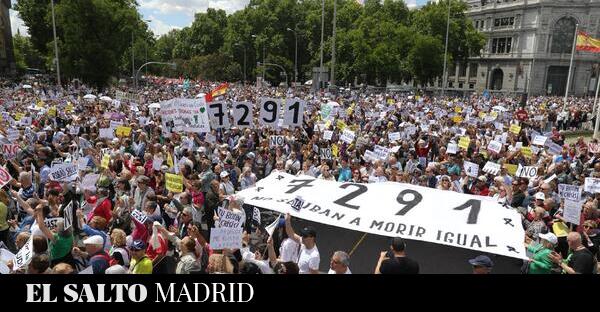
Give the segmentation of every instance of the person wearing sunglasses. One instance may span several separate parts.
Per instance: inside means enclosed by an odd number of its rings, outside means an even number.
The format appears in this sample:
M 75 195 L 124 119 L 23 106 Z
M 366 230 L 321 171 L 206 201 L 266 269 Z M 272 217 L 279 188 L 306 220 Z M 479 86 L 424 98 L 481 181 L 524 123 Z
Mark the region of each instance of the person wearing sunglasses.
M 600 239 L 600 235 L 598 235 L 597 224 L 594 220 L 586 220 L 583 225 L 582 238 L 582 242 L 585 247 L 597 258 L 599 253 Z

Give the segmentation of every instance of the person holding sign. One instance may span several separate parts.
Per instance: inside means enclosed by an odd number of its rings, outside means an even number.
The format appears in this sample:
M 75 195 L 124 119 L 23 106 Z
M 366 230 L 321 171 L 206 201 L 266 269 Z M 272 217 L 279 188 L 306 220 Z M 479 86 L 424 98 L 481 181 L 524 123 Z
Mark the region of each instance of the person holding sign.
M 300 231 L 300 235 L 296 234 L 291 224 L 291 216 L 288 212 L 285 217 L 285 227 L 288 237 L 301 244 L 299 257 L 298 260 L 298 265 L 300 274 L 319 274 L 320 255 L 316 243 L 316 230 L 310 226 L 305 227 Z
M 73 245 L 73 236 L 72 229 L 64 229 L 64 221 L 58 221 L 54 232 L 49 230 L 44 221 L 43 206 L 38 206 L 35 210 L 36 221 L 39 228 L 49 240 L 50 261 L 52 266 L 62 262 L 74 265 L 74 260 L 71 253 Z

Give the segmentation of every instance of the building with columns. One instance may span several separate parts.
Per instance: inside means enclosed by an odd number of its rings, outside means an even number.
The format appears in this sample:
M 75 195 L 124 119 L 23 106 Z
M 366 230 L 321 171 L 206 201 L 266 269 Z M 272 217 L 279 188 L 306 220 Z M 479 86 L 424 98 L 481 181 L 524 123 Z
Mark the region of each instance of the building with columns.
M 13 46 L 12 39 L 12 34 L 9 10 L 11 6 L 10 0 L 0 0 L 0 76 L 11 76 L 16 74 L 16 66 L 14 58 Z
M 468 14 L 476 28 L 485 35 L 487 41 L 479 57 L 470 57 L 467 64 L 454 64 L 449 67 L 446 86 L 448 91 L 473 92 L 489 91 L 512 94 L 527 92 L 531 95 L 565 95 L 571 54 L 576 24 L 580 30 L 596 38 L 600 38 L 600 0 L 493 0 L 489 2 L 485 0 L 470 0 Z M 572 77 L 569 94 L 580 96 L 594 94 L 599 69 L 600 55 L 576 50 L 573 63 Z

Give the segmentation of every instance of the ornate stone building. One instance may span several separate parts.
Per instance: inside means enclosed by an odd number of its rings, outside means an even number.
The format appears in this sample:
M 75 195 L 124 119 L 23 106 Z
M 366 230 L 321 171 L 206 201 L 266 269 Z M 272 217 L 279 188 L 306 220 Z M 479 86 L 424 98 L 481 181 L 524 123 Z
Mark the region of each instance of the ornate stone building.
M 10 0 L 0 0 L 0 77 L 4 76 L 13 75 L 16 73 L 16 67 L 14 59 L 13 47 L 12 40 L 12 34 L 9 10 L 11 4 Z
M 468 13 L 476 28 L 485 34 L 487 41 L 480 56 L 470 58 L 468 64 L 457 64 L 449 67 L 447 89 L 458 91 L 482 91 L 486 89 L 496 92 L 517 93 L 528 92 L 532 95 L 546 94 L 564 95 L 566 87 L 575 28 L 578 23 L 578 29 L 586 32 L 596 38 L 600 38 L 600 0 L 497 0 L 488 2 L 484 0 L 470 0 Z M 600 54 L 576 51 L 574 58 L 571 85 L 569 94 L 582 95 L 590 94 L 595 91 L 598 66 L 600 62 Z

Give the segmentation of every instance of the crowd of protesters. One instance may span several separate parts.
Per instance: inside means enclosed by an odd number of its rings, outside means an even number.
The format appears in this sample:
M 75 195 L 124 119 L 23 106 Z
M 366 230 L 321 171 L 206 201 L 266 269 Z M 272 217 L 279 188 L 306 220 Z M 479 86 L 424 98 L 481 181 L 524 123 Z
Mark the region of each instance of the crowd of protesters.
M 351 255 L 341 250 L 329 255 L 319 255 L 316 230 L 309 226 L 295 230 L 290 215 L 281 218 L 271 236 L 265 229 L 267 212 L 259 222 L 236 192 L 254 186 L 257 181 L 277 171 L 343 182 L 372 183 L 391 181 L 495 198 L 500 203 L 520 211 L 526 235 L 524 239 L 530 260 L 523 264 L 523 273 L 595 273 L 600 241 L 598 230 L 600 196 L 586 192 L 581 195 L 583 208 L 579 224 L 570 224 L 563 216 L 564 200 L 558 196 L 558 184 L 584 185 L 586 177 L 600 178 L 600 151 L 595 140 L 588 144 L 582 138 L 568 145 L 562 130 L 592 129 L 592 99 L 570 98 L 564 111 L 562 98 L 530 97 L 525 104 L 519 98 L 474 96 L 447 98 L 405 93 L 375 93 L 347 89 L 334 94 L 277 88 L 258 88 L 231 83 L 219 100 L 256 102 L 262 97 L 299 97 L 307 102 L 302 127 L 274 129 L 233 127 L 204 133 L 171 133 L 167 135 L 161 130 L 160 111 L 150 104 L 174 98 L 196 98 L 201 93 L 208 93 L 218 84 L 203 83 L 186 86 L 155 83 L 134 92 L 126 87 L 112 88 L 100 92 L 83 86 L 68 86 L 61 90 L 45 84 L 7 85 L 0 91 L 2 114 L 0 142 L 20 145 L 17 154 L 2 153 L 0 163 L 13 178 L 0 190 L 0 245 L 5 255 L 14 254 L 32 240 L 33 256 L 26 265 L 16 269 L 14 261 L 3 256 L 4 273 L 13 273 L 176 274 L 213 273 L 272 274 L 324 273 L 321 256 L 330 258 L 329 273 L 351 274 Z M 244 218 L 243 248 L 234 250 L 212 250 L 209 231 L 218 223 L 217 207 L 224 207 Z M 418 260 L 405 256 L 405 241 L 396 237 L 373 265 L 376 273 L 419 273 Z M 63 163 L 78 163 L 78 179 L 67 182 L 53 181 L 48 174 L 53 166 Z M 112 120 L 132 129 L 130 134 L 101 139 L 99 129 L 109 128 Z M 468 260 L 475 273 L 492 273 L 493 262 L 487 255 Z M 164 174 L 177 172 L 183 176 L 183 193 L 168 191 Z M 537 178 L 528 179 L 517 177 L 511 165 L 537 166 Z M 363 156 L 377 144 L 393 151 L 383 159 L 368 159 Z M 273 133 L 286 136 L 283 147 L 270 148 L 268 140 Z M 469 176 L 462 165 L 466 160 L 479 165 L 479 176 Z M 349 144 L 339 139 L 345 127 L 356 132 L 356 140 Z M 322 159 L 318 148 L 337 146 L 332 159 Z M 483 172 L 487 160 L 501 165 L 500 172 Z M 448 153 L 448 147 L 468 136 L 468 145 Z M 487 145 L 493 140 L 503 143 L 500 152 L 490 151 Z M 534 136 L 547 136 L 546 145 L 534 146 Z M 74 221 L 67 229 L 64 219 L 67 208 Z M 135 210 L 145 215 L 143 223 L 130 215 Z M 331 139 L 323 139 L 324 130 L 333 131 Z M 399 132 L 401 138 L 391 141 L 389 134 Z M 560 146 L 560 151 L 551 150 L 549 142 Z M 116 101 L 118 93 L 131 95 Z M 44 222 L 59 217 L 56 223 Z M 510 127 L 518 121 L 519 128 Z

